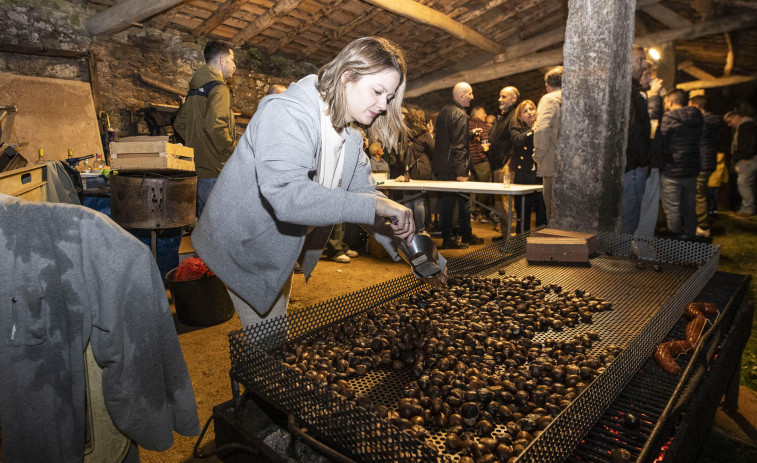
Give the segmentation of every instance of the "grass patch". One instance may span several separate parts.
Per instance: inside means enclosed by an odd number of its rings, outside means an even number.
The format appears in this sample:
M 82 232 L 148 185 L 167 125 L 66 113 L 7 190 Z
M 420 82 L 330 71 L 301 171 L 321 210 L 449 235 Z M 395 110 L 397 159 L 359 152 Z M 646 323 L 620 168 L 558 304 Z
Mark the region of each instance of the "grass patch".
M 713 240 L 715 244 L 721 245 L 721 254 L 718 269 L 722 271 L 747 275 L 752 275 L 748 292 L 748 300 L 754 303 L 757 292 L 757 249 L 757 216 L 746 219 L 737 217 L 729 213 L 721 213 L 713 227 Z M 757 311 L 754 317 L 753 322 L 753 329 L 742 356 L 741 385 L 757 391 L 757 329 Z

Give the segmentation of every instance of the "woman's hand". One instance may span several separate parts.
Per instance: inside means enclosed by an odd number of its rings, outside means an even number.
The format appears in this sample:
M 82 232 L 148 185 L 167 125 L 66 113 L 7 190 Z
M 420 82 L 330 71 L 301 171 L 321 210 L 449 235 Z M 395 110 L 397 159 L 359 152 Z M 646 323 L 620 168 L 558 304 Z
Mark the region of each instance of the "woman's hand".
M 447 279 L 447 267 L 445 266 L 442 271 L 435 275 L 431 277 L 426 278 L 422 278 L 423 281 L 433 287 L 437 287 L 446 285 Z
M 377 197 L 376 215 L 390 219 L 390 226 L 396 237 L 406 240 L 407 243 L 410 244 L 415 233 L 415 226 L 413 218 L 412 211 L 406 207 L 398 203 L 383 197 Z

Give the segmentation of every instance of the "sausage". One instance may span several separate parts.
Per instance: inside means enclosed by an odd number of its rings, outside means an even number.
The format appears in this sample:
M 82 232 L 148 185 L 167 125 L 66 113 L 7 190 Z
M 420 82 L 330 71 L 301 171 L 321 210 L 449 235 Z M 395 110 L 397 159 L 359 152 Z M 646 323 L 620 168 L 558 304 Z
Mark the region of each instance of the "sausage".
M 701 303 L 701 307 L 700 310 L 701 310 L 707 315 L 712 315 L 717 313 L 717 307 L 715 303 L 712 303 L 708 302 L 706 303 Z
M 654 354 L 654 358 L 657 364 L 665 371 L 678 376 L 682 376 L 682 370 L 676 362 L 676 357 L 681 354 L 689 351 L 692 346 L 687 340 L 677 340 L 675 341 L 668 341 L 657 346 Z
M 704 318 L 705 316 L 702 308 L 700 307 L 702 303 L 694 302 L 687 305 L 685 309 L 684 314 L 687 318 L 691 319 L 700 318 Z
M 685 332 L 686 341 L 693 347 L 695 347 L 701 337 L 704 330 L 706 324 L 708 320 L 699 316 L 698 318 L 695 318 L 688 323 L 686 327 Z

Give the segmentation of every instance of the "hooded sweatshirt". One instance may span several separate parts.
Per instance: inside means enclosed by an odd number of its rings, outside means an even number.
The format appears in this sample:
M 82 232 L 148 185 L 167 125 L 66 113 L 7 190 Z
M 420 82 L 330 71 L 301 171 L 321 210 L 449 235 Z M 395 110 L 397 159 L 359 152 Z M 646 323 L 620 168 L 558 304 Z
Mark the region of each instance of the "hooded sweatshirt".
M 696 177 L 700 170 L 700 145 L 703 127 L 703 116 L 697 108 L 688 106 L 671 110 L 664 114 L 661 122 L 660 131 L 662 138 L 662 160 L 661 173 L 667 177 L 678 178 Z
M 231 107 L 231 98 L 229 89 L 224 83 L 223 74 L 205 65 L 194 73 L 189 85 L 190 89 L 198 89 L 209 82 L 218 80 L 221 84 L 213 87 L 207 95 L 194 95 L 188 96 L 178 112 L 174 125 L 175 129 L 184 140 L 186 145 L 194 149 L 196 171 L 199 178 L 216 178 L 233 151 L 237 141 L 234 117 Z

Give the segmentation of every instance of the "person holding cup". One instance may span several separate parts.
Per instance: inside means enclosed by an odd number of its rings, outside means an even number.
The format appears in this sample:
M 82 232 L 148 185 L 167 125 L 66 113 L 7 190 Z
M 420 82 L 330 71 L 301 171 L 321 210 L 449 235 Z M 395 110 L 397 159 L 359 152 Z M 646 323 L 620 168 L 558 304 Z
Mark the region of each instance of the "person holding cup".
M 517 107 L 513 118 L 510 123 L 510 134 L 512 142 L 512 153 L 510 157 L 510 167 L 511 183 L 528 185 L 541 184 L 541 178 L 537 177 L 536 165 L 533 158 L 534 144 L 534 132 L 533 127 L 536 121 L 537 109 L 533 101 L 524 99 Z M 515 206 L 517 217 L 524 221 L 524 230 L 530 230 L 530 219 L 533 211 L 536 215 L 536 226 L 546 225 L 547 221 L 544 200 L 541 191 L 525 195 L 525 209 L 519 201 L 515 201 Z
M 492 171 L 487 154 L 489 149 L 488 132 L 488 128 L 486 122 L 487 114 L 482 106 L 476 106 L 471 110 L 469 123 L 470 137 L 470 169 L 473 180 L 479 182 L 492 182 Z M 488 207 L 492 206 L 492 195 L 472 195 L 472 200 L 474 207 L 478 205 L 476 201 Z M 484 208 L 480 210 L 472 213 L 472 218 L 476 216 L 481 223 L 490 223 L 487 210 Z

